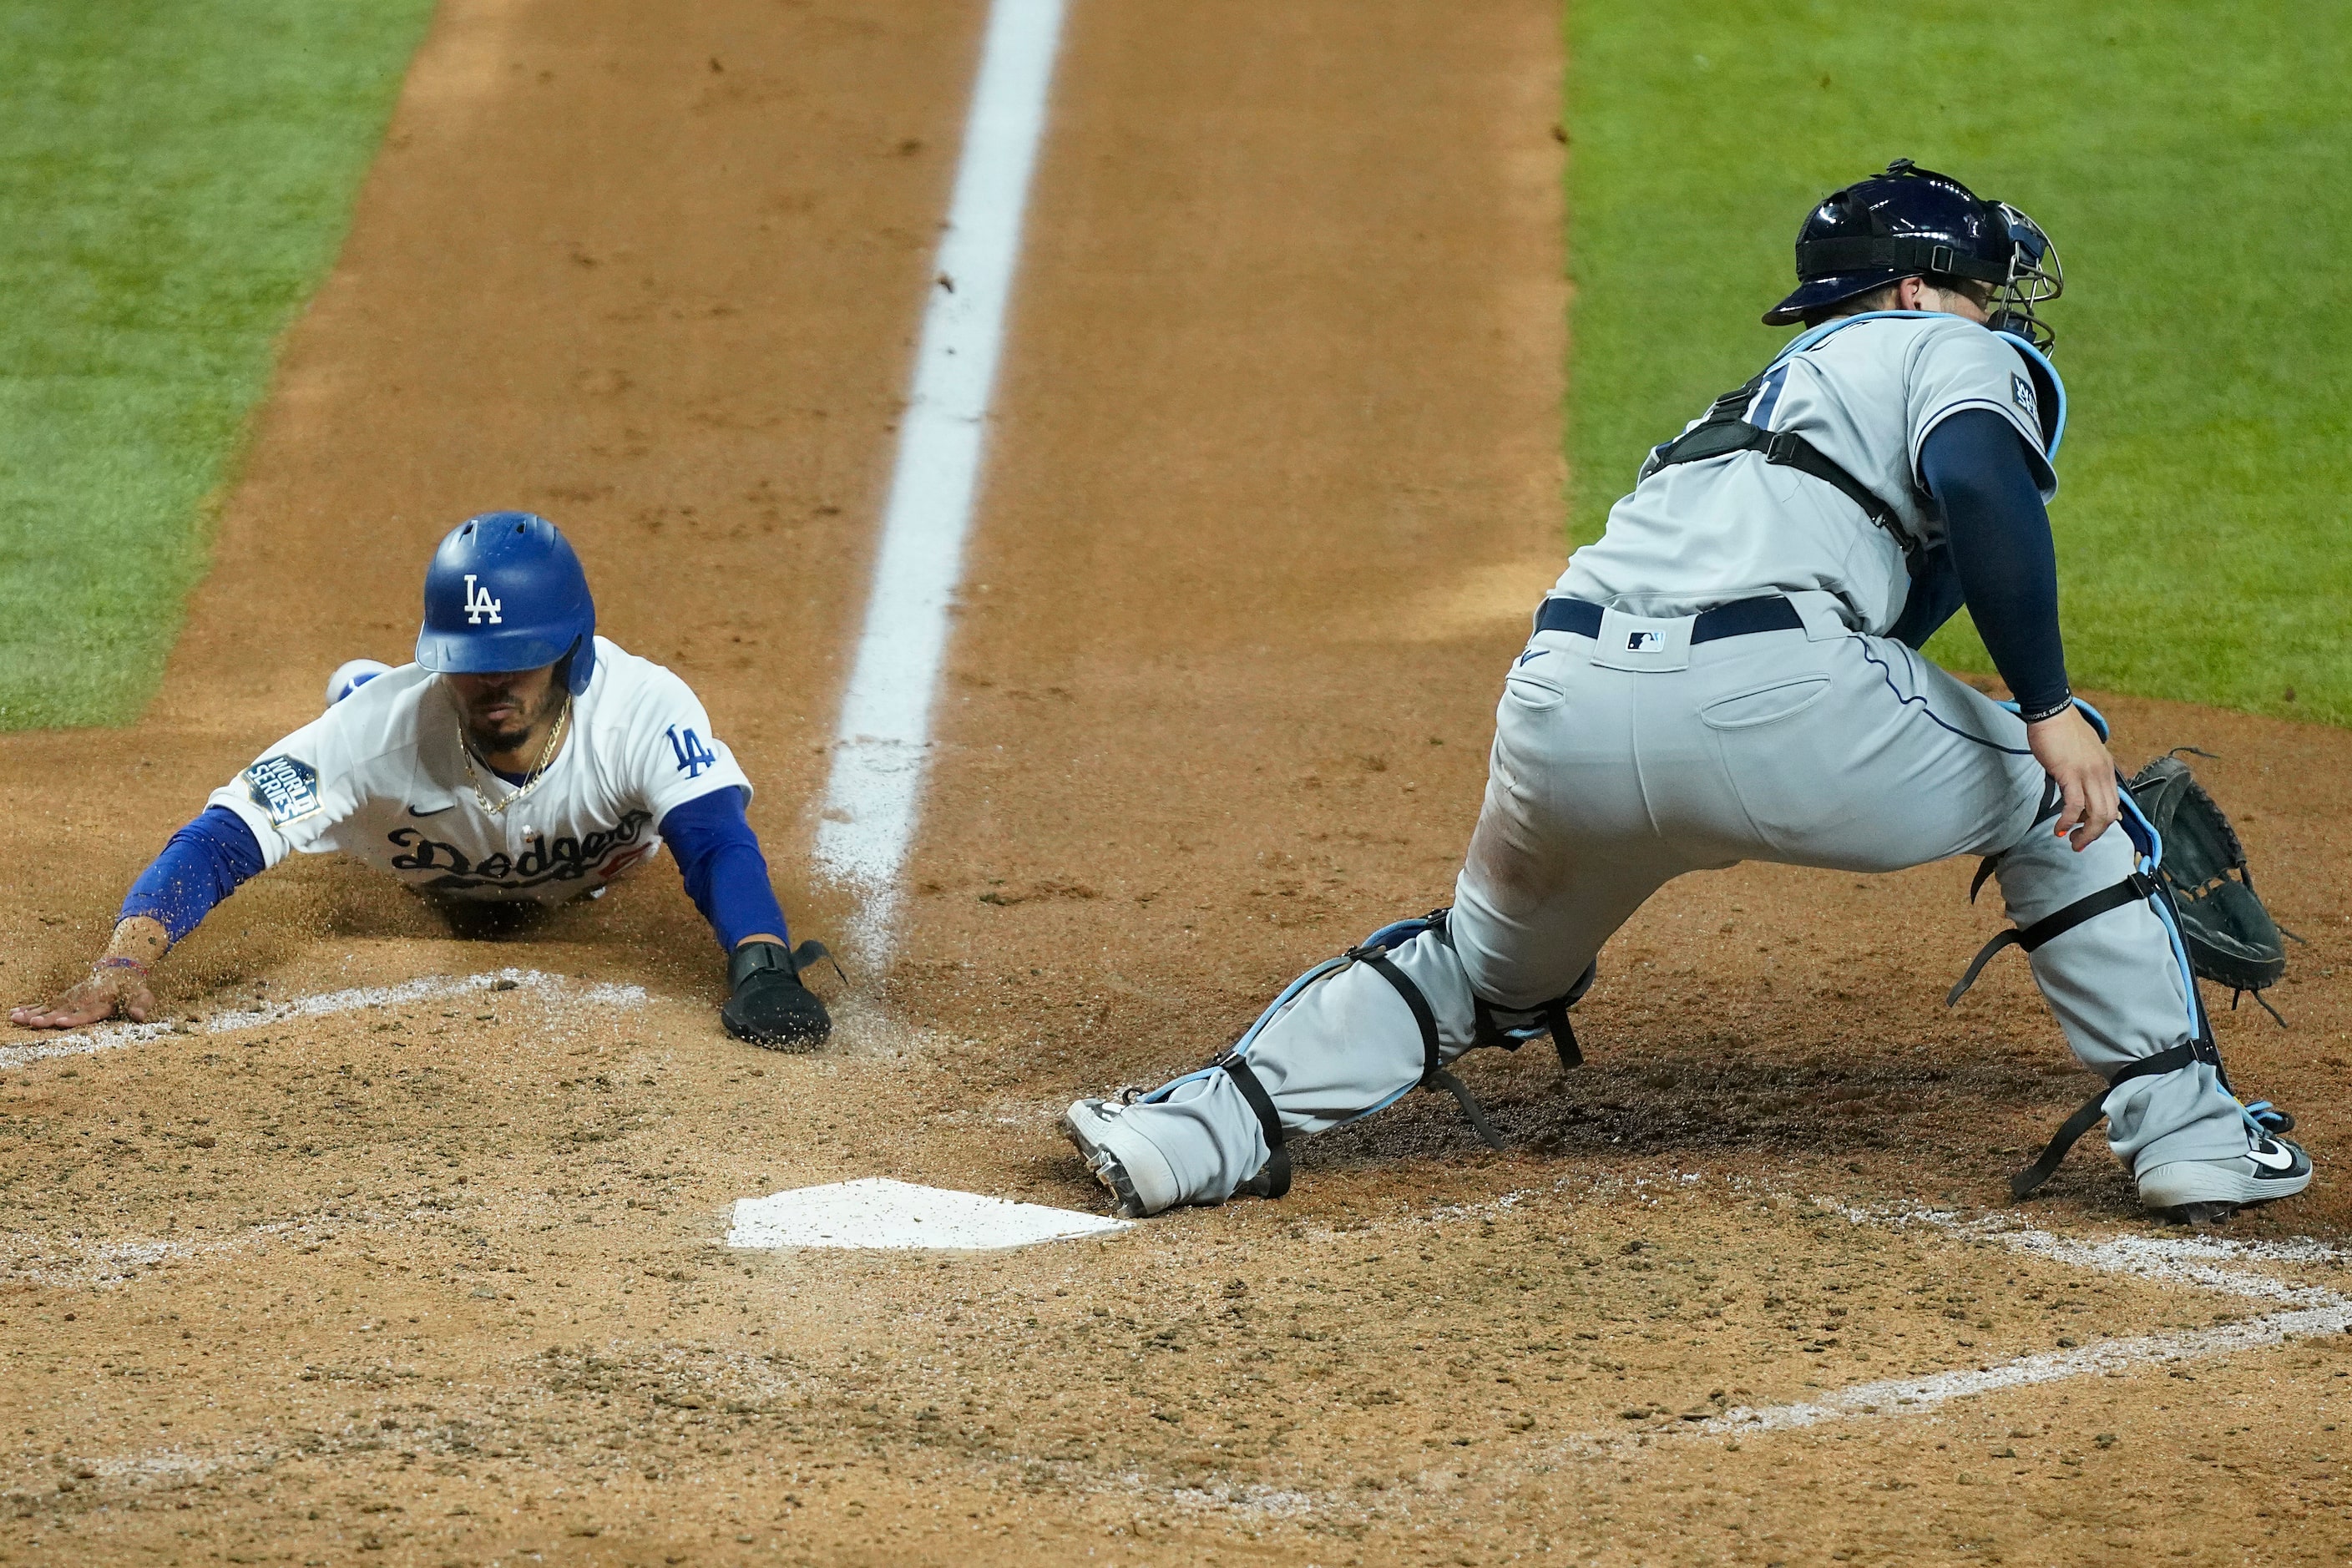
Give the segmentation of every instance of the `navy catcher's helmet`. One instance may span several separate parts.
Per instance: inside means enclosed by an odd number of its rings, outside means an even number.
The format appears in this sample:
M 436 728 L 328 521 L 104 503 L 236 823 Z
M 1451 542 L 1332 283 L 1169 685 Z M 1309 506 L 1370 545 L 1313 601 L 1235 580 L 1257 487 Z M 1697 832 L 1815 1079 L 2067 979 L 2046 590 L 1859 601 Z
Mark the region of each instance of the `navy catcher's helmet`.
M 569 658 L 567 688 L 574 696 L 586 689 L 593 667 L 594 607 L 584 573 L 574 550 L 551 521 L 525 511 L 493 511 L 469 519 L 444 538 L 428 567 L 425 585 L 425 613 L 416 645 L 416 663 L 431 671 L 478 674 L 535 668 Z
M 2034 307 L 2063 290 L 2063 272 L 2047 234 L 2024 213 L 2006 203 L 1979 197 L 1960 182 L 1898 158 L 1885 172 L 1832 193 L 1807 216 L 1794 247 L 1800 287 L 1763 317 L 1766 325 L 1796 325 L 1808 314 L 1908 277 L 1957 278 L 1990 286 L 1994 300 L 1990 326 L 2021 337 L 2046 353 L 2054 336 L 2034 314 Z

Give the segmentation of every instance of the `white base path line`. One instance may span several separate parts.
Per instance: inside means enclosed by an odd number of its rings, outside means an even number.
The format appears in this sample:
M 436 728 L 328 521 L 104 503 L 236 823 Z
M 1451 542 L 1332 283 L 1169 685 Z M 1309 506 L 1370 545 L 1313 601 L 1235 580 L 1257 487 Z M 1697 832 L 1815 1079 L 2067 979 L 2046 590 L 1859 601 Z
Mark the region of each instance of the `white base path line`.
M 361 987 L 265 1004 L 252 1008 L 215 1011 L 199 1023 L 151 1022 L 110 1024 L 21 1045 L 0 1047 L 0 1070 L 49 1058 L 89 1054 L 148 1042 L 175 1034 L 221 1034 L 367 1008 L 507 990 L 525 992 L 540 1001 L 610 1008 L 640 1006 L 648 999 L 643 988 L 633 984 L 583 984 L 534 971 L 509 969 L 461 977 L 429 976 L 385 986 Z
M 1691 1435 L 1733 1435 L 1799 1428 L 1847 1417 L 1927 1415 L 1953 1399 L 2084 1376 L 2120 1373 L 2150 1364 L 2204 1359 L 2280 1344 L 2293 1338 L 2352 1331 L 2352 1301 L 2330 1289 L 2294 1285 L 2267 1275 L 2218 1266 L 2231 1261 L 2342 1265 L 2346 1251 L 2314 1239 L 2251 1243 L 2201 1237 L 2126 1236 L 2100 1242 L 2071 1238 L 2016 1225 L 1998 1216 L 1968 1222 L 1947 1211 L 1918 1209 L 1864 1210 L 1816 1200 L 1855 1224 L 1931 1226 L 1962 1237 L 2088 1269 L 2281 1304 L 2288 1309 L 2231 1324 L 2114 1341 L 1918 1378 L 1887 1380 L 1851 1386 L 1817 1401 L 1732 1409 L 1717 1417 L 1681 1428 Z
M 1819 1402 L 1731 1409 L 1720 1416 L 1683 1428 L 1695 1434 L 1732 1435 L 1797 1428 L 1853 1416 L 1925 1415 L 1950 1400 L 2016 1387 L 2128 1370 L 2147 1364 L 2203 1359 L 2279 1344 L 2295 1337 L 2342 1333 L 2352 1327 L 2352 1303 L 2337 1298 L 2333 1304 L 2290 1310 L 2210 1329 L 2157 1334 L 2031 1356 L 1985 1368 L 1850 1386 Z
M 300 1239 L 330 1227 L 348 1233 L 353 1222 L 322 1215 L 268 1222 L 222 1237 L 184 1236 L 110 1241 L 82 1242 L 78 1232 L 67 1237 L 15 1233 L 0 1238 L 0 1280 L 100 1289 L 115 1289 L 142 1279 L 144 1272 L 219 1253 L 262 1246 L 280 1237 Z
M 819 870 L 856 889 L 865 901 L 858 935 L 877 958 L 887 950 L 898 896 L 897 880 L 916 830 L 927 766 L 930 717 L 980 477 L 986 422 L 1019 252 L 1027 194 L 1044 126 L 1064 0 L 993 0 L 948 217 L 939 251 L 880 536 L 866 615 L 845 696 L 814 852 Z
M 2247 1298 L 2303 1305 L 2337 1300 L 2332 1292 L 2295 1286 L 2268 1275 L 2219 1266 L 2229 1262 L 2342 1266 L 2352 1259 L 2352 1251 L 2309 1237 L 2249 1241 L 2206 1234 L 2180 1236 L 2138 1233 L 2098 1240 L 2063 1237 L 2022 1225 L 2011 1216 L 1997 1214 L 1969 1220 L 1951 1211 L 1910 1206 L 1857 1207 L 1821 1199 L 1817 1205 L 1858 1225 L 1875 1225 L 1899 1229 L 1920 1226 L 2063 1264 L 2161 1283 L 2184 1285 Z

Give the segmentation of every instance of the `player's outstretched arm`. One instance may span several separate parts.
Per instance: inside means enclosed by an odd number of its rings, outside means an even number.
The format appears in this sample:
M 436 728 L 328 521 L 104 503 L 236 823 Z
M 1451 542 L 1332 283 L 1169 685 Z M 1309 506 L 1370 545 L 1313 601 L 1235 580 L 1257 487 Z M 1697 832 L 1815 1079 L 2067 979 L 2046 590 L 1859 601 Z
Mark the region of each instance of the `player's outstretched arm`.
M 46 1005 L 15 1007 L 8 1016 L 13 1026 L 34 1028 L 74 1028 L 120 1016 L 134 1022 L 146 1022 L 155 1006 L 147 978 L 152 964 L 169 948 L 170 941 L 163 922 L 149 917 L 136 916 L 120 921 L 106 949 L 87 975 Z
M 112 938 L 89 974 L 47 1005 L 13 1008 L 9 1020 L 18 1027 L 70 1028 L 119 1016 L 136 1022 L 147 1022 L 156 1005 L 147 980 L 152 965 L 223 900 L 264 866 L 264 854 L 250 827 L 234 812 L 212 805 L 178 831 L 127 892 Z
M 746 818 L 740 790 L 727 787 L 689 800 L 669 810 L 659 829 L 674 847 L 688 894 L 710 923 L 729 958 L 729 1000 L 721 1008 L 722 1024 L 735 1037 L 774 1049 L 814 1049 L 830 1037 L 830 1017 L 823 1003 L 801 983 L 782 910 L 770 881 L 767 864 Z

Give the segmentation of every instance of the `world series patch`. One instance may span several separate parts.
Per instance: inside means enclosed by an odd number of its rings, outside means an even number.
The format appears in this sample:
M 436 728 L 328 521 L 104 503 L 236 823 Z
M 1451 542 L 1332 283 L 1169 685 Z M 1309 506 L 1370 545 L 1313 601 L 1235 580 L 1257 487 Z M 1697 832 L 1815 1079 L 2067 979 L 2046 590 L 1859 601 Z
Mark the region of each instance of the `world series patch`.
M 2012 373 L 2012 398 L 2019 407 L 2031 417 L 2038 419 L 2037 401 L 2033 388 L 2024 376 Z
M 273 825 L 280 828 L 316 813 L 321 808 L 316 769 L 292 756 L 281 754 L 260 760 L 247 769 L 242 775 L 251 799 L 265 810 Z

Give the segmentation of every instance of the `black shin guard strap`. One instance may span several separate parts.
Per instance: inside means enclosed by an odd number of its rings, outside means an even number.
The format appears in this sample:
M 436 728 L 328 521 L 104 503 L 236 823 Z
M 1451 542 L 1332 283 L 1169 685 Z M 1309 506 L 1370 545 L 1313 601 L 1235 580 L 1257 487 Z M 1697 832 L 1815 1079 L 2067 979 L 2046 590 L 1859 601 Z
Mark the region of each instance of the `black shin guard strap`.
M 1420 1082 L 1423 1087 L 1442 1087 L 1453 1095 L 1482 1141 L 1498 1151 L 1506 1145 L 1466 1086 L 1444 1068 L 1441 1040 L 1434 1015 L 1419 986 L 1381 952 L 1369 952 L 1360 954 L 1359 960 L 1382 977 L 1408 1005 L 1421 1035 L 1423 1051 L 1423 1070 Z
M 2180 1045 L 2126 1064 L 2105 1086 L 2092 1095 L 2066 1120 L 2034 1163 L 2011 1178 L 2012 1198 L 2022 1200 L 2046 1183 L 2076 1142 L 2104 1119 L 2104 1100 L 2116 1086 L 2130 1079 L 2169 1073 L 2202 1061 L 2219 1067 L 2219 1051 L 2207 1041 L 2196 1041 Z
M 1360 961 L 1378 973 L 1394 989 L 1409 1008 L 1419 1031 L 1423 1050 L 1423 1083 L 1429 1083 L 1442 1068 L 1441 1039 L 1433 1013 L 1419 986 L 1381 952 L 1366 952 Z
M 1565 1004 L 1556 1004 L 1547 1014 L 1547 1019 L 1563 1072 L 1581 1067 L 1583 1059 L 1570 1020 Z
M 1990 960 L 2005 947 L 2015 945 L 2029 954 L 2055 937 L 2093 918 L 2146 900 L 2156 894 L 2157 883 L 2137 870 L 2126 879 L 2068 904 L 2029 927 L 2007 930 L 1998 934 L 1982 948 L 1947 996 L 1947 1006 L 1954 1006 L 1974 984 Z
M 1441 1068 L 1431 1075 L 1425 1083 L 1446 1089 L 1453 1097 L 1478 1136 L 1489 1148 L 1499 1151 L 1506 1147 L 1506 1141 L 1486 1117 L 1482 1107 L 1466 1086 L 1452 1073 Z
M 1267 1197 L 1276 1200 L 1285 1195 L 1291 1186 L 1291 1169 L 1279 1115 L 1267 1091 L 1242 1057 L 1228 1054 L 1213 1064 L 1224 1071 L 1231 1079 L 1258 1119 L 1269 1155 L 1265 1170 L 1268 1182 Z

